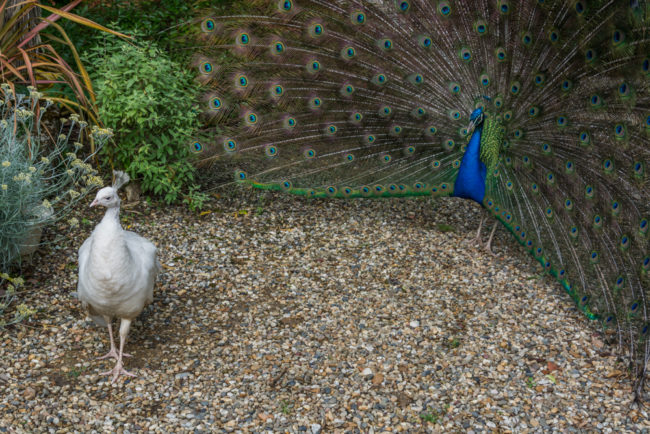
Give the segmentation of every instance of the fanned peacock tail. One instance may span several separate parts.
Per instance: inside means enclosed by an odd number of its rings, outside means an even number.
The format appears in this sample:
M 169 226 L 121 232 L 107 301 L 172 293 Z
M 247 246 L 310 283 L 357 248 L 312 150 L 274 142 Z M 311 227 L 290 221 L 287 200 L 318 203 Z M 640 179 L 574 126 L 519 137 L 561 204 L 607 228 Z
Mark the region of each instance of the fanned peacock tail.
M 596 320 L 630 357 L 637 396 L 641 394 L 650 351 L 649 236 L 650 196 L 647 171 L 650 159 L 650 5 L 642 0 L 536 1 L 478 0 L 472 2 L 408 0 L 399 1 L 283 0 L 252 3 L 264 13 L 241 16 L 202 16 L 196 66 L 210 91 L 205 95 L 206 129 L 192 146 L 217 179 L 225 167 L 234 169 L 235 179 L 259 187 L 318 197 L 382 197 L 428 195 L 470 197 L 487 208 L 566 290 L 585 314 Z

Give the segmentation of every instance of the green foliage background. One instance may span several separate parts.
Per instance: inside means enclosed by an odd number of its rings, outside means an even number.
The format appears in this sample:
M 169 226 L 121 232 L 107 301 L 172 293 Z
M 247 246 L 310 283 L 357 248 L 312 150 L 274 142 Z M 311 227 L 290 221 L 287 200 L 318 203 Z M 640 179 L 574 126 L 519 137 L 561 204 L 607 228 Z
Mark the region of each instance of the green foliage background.
M 114 145 L 105 147 L 102 153 L 114 166 L 125 169 L 133 179 L 140 180 L 143 191 L 159 195 L 169 204 L 183 197 L 192 208 L 200 208 L 205 197 L 197 192 L 190 148 L 193 136 L 200 124 L 197 101 L 200 90 L 191 73 L 174 61 L 153 43 L 133 44 L 119 40 L 103 38 L 103 42 L 97 44 L 86 53 L 84 59 L 87 64 L 92 64 L 91 76 L 94 82 L 100 117 L 107 126 L 113 128 L 115 135 Z
M 206 196 L 200 193 L 190 145 L 200 125 L 198 100 L 201 90 L 194 80 L 195 71 L 190 61 L 195 52 L 193 40 L 196 24 L 205 14 L 200 11 L 210 10 L 212 14 L 248 14 L 256 7 L 249 2 L 226 0 L 103 0 L 98 2 L 87 2 L 74 9 L 76 13 L 112 29 L 120 31 L 133 37 L 131 45 L 115 37 L 65 23 L 61 23 L 80 53 L 93 82 L 101 121 L 116 132 L 113 143 L 105 146 L 101 155 L 100 164 L 106 171 L 113 168 L 126 170 L 133 179 L 141 182 L 143 191 L 159 196 L 167 203 L 183 200 L 193 209 L 200 209 Z M 54 5 L 61 7 L 69 0 L 55 0 Z M 219 61 L 226 64 L 232 59 L 224 58 Z

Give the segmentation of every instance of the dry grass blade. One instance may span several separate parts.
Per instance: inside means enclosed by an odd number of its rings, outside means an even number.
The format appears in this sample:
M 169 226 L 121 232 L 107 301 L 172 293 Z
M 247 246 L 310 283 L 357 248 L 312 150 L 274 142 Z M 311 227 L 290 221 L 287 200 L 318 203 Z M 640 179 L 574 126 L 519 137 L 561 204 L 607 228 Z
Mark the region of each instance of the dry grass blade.
M 88 95 L 93 104 L 95 104 L 95 95 L 92 88 L 92 83 L 88 73 L 83 64 L 77 50 L 65 31 L 62 27 L 56 24 L 52 23 L 53 26 L 60 32 L 64 39 L 64 41 L 60 41 L 70 47 L 72 53 L 75 60 L 76 65 L 83 79 L 85 87 L 88 91 Z
M 66 12 L 62 9 L 58 9 L 39 4 L 40 8 L 61 16 L 69 20 L 88 27 L 105 32 L 127 39 L 131 39 L 131 37 L 116 31 L 112 30 L 90 20 L 82 17 L 78 15 Z
M 95 105 L 95 96 L 90 78 L 72 41 L 64 30 L 56 21 L 63 18 L 91 28 L 125 38 L 130 37 L 112 30 L 70 12 L 75 7 L 83 0 L 74 0 L 61 8 L 57 8 L 41 4 L 38 0 L 19 1 L 15 0 L 3 0 L 0 6 L 0 77 L 3 81 L 21 85 L 30 85 L 43 90 L 51 90 L 56 98 L 51 98 L 67 109 L 77 113 L 94 123 L 98 123 L 97 109 Z M 57 43 L 70 49 L 74 59 L 74 65 L 67 64 L 53 46 L 47 42 L 41 42 L 41 37 L 47 37 L 51 43 Z M 44 35 L 41 31 L 51 26 L 58 31 L 60 37 L 48 34 Z M 72 91 L 74 98 L 64 97 L 65 90 L 53 86 L 62 85 Z M 52 13 L 43 19 L 40 15 L 43 10 Z

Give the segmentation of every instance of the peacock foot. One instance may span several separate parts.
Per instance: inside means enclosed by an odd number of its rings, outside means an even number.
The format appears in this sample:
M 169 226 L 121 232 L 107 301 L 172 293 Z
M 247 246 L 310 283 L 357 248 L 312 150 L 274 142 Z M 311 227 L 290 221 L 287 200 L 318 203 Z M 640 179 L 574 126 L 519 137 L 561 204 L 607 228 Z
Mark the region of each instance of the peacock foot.
M 118 360 L 118 361 L 112 370 L 104 372 L 103 372 L 99 375 L 106 375 L 111 376 L 113 377 L 111 381 L 111 383 L 115 383 L 120 376 L 123 375 L 132 377 L 136 377 L 136 375 L 125 370 L 121 361 Z
M 491 254 L 492 256 L 496 257 L 500 256 L 498 254 L 493 251 L 491 245 L 487 244 L 485 247 L 485 250 Z
M 115 348 L 112 348 L 108 353 L 103 356 L 97 357 L 96 360 L 103 360 L 109 358 L 113 358 L 118 361 L 118 353 Z M 130 354 L 124 353 L 123 352 L 123 357 L 132 357 Z

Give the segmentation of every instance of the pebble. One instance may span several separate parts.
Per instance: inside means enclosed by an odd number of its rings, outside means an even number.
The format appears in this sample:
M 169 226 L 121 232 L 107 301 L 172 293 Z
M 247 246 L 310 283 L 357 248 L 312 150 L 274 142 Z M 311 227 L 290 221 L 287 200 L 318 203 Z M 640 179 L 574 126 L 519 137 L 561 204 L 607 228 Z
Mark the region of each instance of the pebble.
M 19 301 L 39 311 L 21 326 L 3 330 L 0 340 L 0 432 L 313 432 L 641 432 L 650 426 L 646 408 L 635 408 L 626 367 L 598 332 L 598 326 L 584 318 L 564 291 L 550 279 L 538 279 L 538 265 L 514 243 L 504 229 L 497 230 L 493 244 L 498 257 L 491 256 L 471 242 L 482 213 L 478 206 L 463 200 L 311 200 L 266 192 L 239 190 L 208 202 L 204 213 L 194 214 L 179 206 L 139 205 L 122 209 L 122 225 L 154 241 L 160 250 L 164 270 L 154 289 L 154 302 L 134 321 L 125 350 L 134 356 L 125 360 L 125 368 L 138 376 L 111 383 L 99 373 L 111 369 L 114 360 L 94 360 L 108 350 L 107 332 L 87 321 L 76 298 L 69 295 L 76 290 L 76 251 L 103 213 L 81 206 L 76 217 L 93 222 L 75 229 L 63 243 L 53 240 L 68 228 L 50 228 L 47 234 L 53 242 L 35 256 L 33 266 L 24 270 L 26 288 Z

